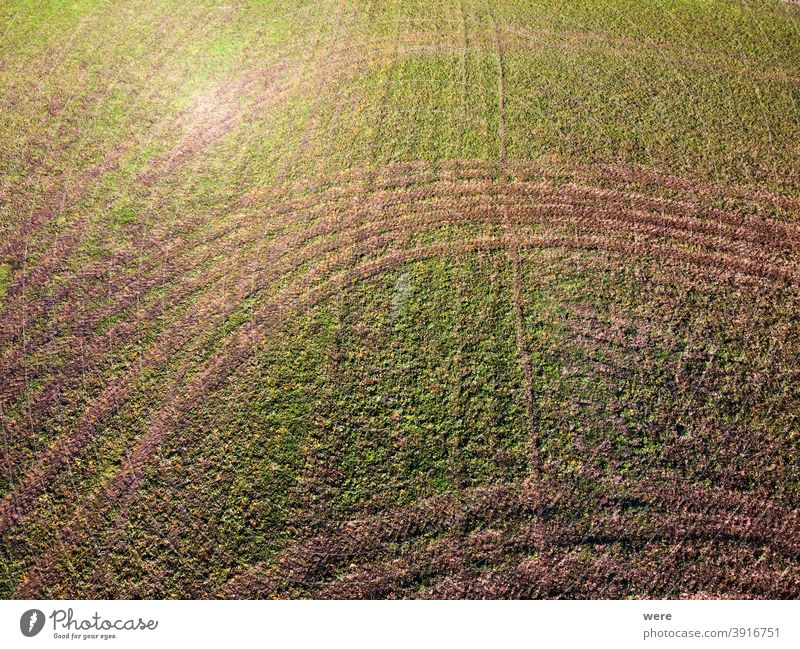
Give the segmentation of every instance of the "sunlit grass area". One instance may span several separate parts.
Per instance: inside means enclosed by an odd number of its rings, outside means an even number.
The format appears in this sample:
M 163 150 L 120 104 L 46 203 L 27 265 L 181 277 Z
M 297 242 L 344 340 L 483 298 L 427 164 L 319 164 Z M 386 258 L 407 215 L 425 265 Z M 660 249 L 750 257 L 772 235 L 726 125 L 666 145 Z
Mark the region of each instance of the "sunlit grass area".
M 775 0 L 596 0 L 188 1 L 19 1 L 0 5 L 0 593 L 5 597 L 435 597 L 793 597 L 799 592 L 800 396 L 800 8 Z

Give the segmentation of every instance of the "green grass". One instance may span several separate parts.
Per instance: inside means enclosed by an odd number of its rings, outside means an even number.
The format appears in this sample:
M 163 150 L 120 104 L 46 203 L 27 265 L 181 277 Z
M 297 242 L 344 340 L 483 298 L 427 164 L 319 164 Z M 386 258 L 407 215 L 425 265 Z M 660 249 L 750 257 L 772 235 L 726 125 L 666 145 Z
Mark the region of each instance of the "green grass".
M 2 305 L 2 300 L 5 295 L 7 287 L 9 282 L 10 276 L 10 266 L 7 264 L 2 264 L 0 267 L 0 305 Z
M 782 283 L 682 263 L 680 255 L 700 253 L 771 270 L 796 267 L 797 253 L 770 224 L 797 221 L 800 190 L 800 11 L 780 1 L 598 0 L 287 1 L 98 3 L 86 1 L 6 2 L 0 9 L 0 239 L 0 317 L 3 324 L 0 409 L 4 438 L 0 495 L 10 499 L 60 440 L 80 438 L 79 449 L 25 501 L 25 515 L 0 536 L 0 595 L 24 595 L 32 567 L 51 561 L 55 577 L 32 593 L 41 596 L 190 597 L 216 592 L 247 566 L 278 563 L 287 551 L 348 521 L 407 509 L 441 496 L 468 499 L 481 489 L 533 480 L 600 492 L 610 483 L 626 490 L 643 475 L 677 476 L 689 483 L 764 493 L 791 509 L 798 501 L 798 299 L 796 278 Z M 418 532 L 425 543 L 497 529 L 471 520 Z M 467 243 L 503 236 L 560 236 L 562 244 L 468 248 Z M 131 493 L 106 498 L 137 448 L 147 456 Z M 411 553 L 417 538 L 398 536 L 352 565 Z M 592 178 L 595 164 L 647 170 L 659 180 Z M 570 244 L 586 233 L 630 246 L 629 252 Z M 98 421 L 85 416 L 116 380 L 122 386 Z M 523 179 L 524 192 L 490 200 L 470 189 L 479 182 L 500 193 Z M 331 574 L 279 591 L 288 596 L 314 595 Z M 519 214 L 517 207 L 537 208 L 539 182 L 555 195 L 541 200 L 556 212 Z M 455 162 L 484 169 L 476 180 L 451 180 Z M 410 259 L 369 272 L 368 263 L 407 253 Z M 154 443 L 161 414 L 176 411 Z M 71 545 L 60 543 L 65 528 L 80 531 Z M 763 230 L 775 238 L 766 243 L 749 240 Z M 437 583 L 430 575 L 403 593 Z M 670 250 L 657 253 L 646 247 L 655 239 Z M 565 512 L 565 527 L 585 514 Z M 604 222 L 580 221 L 581 209 Z M 570 199 L 584 185 L 597 192 Z M 434 255 L 408 253 L 438 245 Z

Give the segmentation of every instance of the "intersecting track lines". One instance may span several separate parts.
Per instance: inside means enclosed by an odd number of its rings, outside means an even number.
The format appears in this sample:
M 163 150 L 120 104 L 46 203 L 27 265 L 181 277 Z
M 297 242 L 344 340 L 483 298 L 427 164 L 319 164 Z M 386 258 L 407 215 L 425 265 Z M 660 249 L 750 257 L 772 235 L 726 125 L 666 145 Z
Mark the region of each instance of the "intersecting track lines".
M 796 285 L 797 228 L 751 217 L 743 224 L 742 217 L 697 203 L 666 199 L 632 191 L 628 182 L 623 190 L 595 187 L 587 186 L 588 173 L 577 172 L 572 183 L 553 185 L 537 166 L 466 163 L 399 166 L 355 172 L 339 181 L 305 189 L 307 197 L 269 205 L 275 235 L 269 238 L 252 232 L 259 254 L 253 255 L 241 285 L 240 300 L 252 293 L 264 295 L 251 320 L 240 327 L 204 365 L 181 379 L 187 368 L 178 372 L 174 399 L 153 413 L 149 427 L 135 443 L 110 482 L 78 506 L 72 524 L 61 536 L 64 545 L 56 545 L 37 562 L 21 592 L 35 593 L 57 580 L 59 557 L 84 541 L 113 508 L 123 511 L 134 494 L 151 457 L 169 435 L 178 433 L 188 408 L 205 394 L 217 389 L 227 375 L 265 341 L 264 332 L 353 284 L 419 260 L 483 250 L 506 250 L 512 263 L 521 250 L 540 248 L 598 251 L 630 261 L 659 259 L 666 268 L 696 267 L 746 284 L 754 280 Z M 80 425 L 60 438 L 3 500 L 0 528 L 4 533 L 24 517 L 51 480 L 93 440 L 95 427 L 124 401 L 137 380 L 135 373 L 121 376 L 90 409 Z M 178 321 L 153 343 L 152 362 L 158 364 L 195 334 Z M 514 306 L 526 384 L 521 306 Z M 516 266 L 513 301 L 519 302 L 520 272 Z M 209 313 L 225 313 L 224 302 L 210 302 Z M 436 234 L 445 227 L 449 241 L 435 243 Z M 219 321 L 212 317 L 199 324 L 212 330 Z M 423 233 L 434 242 L 420 245 L 414 241 Z M 521 180 L 516 174 L 532 176 L 539 180 Z M 468 226 L 461 240 L 457 229 Z M 505 234 L 491 234 L 499 226 Z

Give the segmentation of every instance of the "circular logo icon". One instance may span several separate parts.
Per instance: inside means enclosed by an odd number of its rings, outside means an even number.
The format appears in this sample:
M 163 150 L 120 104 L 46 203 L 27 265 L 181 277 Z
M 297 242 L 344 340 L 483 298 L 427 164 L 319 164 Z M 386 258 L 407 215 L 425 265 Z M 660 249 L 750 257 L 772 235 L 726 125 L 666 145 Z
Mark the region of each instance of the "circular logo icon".
M 43 612 L 37 609 L 32 609 L 23 613 L 20 619 L 20 629 L 23 635 L 27 637 L 32 637 L 37 635 L 42 629 L 45 623 L 45 616 Z

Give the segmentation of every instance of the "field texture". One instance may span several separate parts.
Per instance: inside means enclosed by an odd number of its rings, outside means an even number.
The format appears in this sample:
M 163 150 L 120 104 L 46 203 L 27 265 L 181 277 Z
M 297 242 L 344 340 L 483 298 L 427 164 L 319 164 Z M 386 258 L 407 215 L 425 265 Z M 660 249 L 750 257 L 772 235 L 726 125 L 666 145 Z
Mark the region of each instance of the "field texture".
M 767 0 L 229 0 L 0 0 L 0 597 L 357 598 L 796 598 L 800 584 L 800 5 Z

